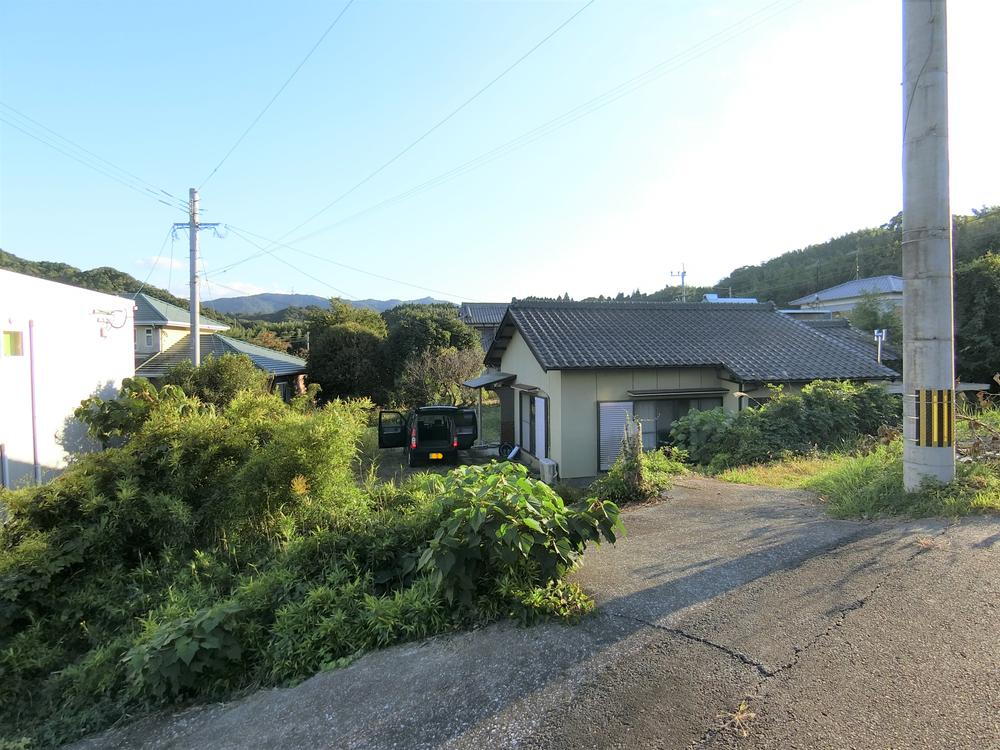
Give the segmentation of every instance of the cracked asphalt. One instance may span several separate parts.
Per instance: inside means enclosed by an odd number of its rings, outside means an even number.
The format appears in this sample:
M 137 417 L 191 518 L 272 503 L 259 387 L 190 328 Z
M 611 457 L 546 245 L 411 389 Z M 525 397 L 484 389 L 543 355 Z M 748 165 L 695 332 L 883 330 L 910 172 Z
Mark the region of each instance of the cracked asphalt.
M 371 653 L 345 669 L 318 675 L 291 689 L 261 691 L 239 701 L 150 718 L 77 744 L 78 748 L 549 748 L 1000 748 L 1000 517 L 979 517 L 952 523 L 943 520 L 856 522 L 830 520 L 810 494 L 733 485 L 700 478 L 684 478 L 662 502 L 626 512 L 627 539 L 589 552 L 575 578 L 598 599 L 599 612 L 574 626 L 551 624 L 525 629 L 507 623 Z M 740 724 L 729 721 L 743 703 Z

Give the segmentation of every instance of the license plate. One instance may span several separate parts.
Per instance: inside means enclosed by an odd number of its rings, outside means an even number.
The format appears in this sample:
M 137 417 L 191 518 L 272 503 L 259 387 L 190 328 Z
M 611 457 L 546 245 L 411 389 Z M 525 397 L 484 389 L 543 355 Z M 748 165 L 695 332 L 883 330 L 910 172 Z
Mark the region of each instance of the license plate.
M 439 460 L 444 458 L 443 453 L 430 453 L 428 458 L 433 460 L 435 459 Z

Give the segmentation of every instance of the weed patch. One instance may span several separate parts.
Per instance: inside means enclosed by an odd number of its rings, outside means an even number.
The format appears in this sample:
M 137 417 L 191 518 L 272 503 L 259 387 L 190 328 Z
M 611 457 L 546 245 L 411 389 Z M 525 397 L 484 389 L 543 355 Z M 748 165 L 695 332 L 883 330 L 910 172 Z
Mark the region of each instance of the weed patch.
M 497 463 L 460 469 L 447 475 L 421 474 L 402 482 L 379 482 L 367 431 L 368 401 L 331 401 L 323 409 L 291 407 L 275 397 L 248 389 L 232 395 L 213 387 L 211 405 L 173 385 L 161 390 L 136 380 L 117 402 L 84 404 L 98 436 L 117 446 L 79 459 L 53 483 L 3 494 L 9 517 L 0 534 L 0 746 L 50 747 L 158 706 L 221 698 L 260 685 L 290 685 L 319 671 L 345 664 L 367 650 L 510 616 L 527 623 L 546 616 L 571 620 L 592 609 L 593 601 L 564 578 L 588 543 L 614 539 L 620 528 L 615 504 L 586 498 L 569 503 L 518 465 Z

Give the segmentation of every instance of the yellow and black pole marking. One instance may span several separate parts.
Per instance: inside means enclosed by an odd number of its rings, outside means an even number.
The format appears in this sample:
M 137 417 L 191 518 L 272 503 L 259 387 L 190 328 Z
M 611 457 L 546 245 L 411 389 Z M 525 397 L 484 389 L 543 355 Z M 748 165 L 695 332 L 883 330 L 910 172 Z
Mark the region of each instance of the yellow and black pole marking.
M 952 390 L 940 389 L 917 389 L 915 393 L 916 411 L 916 445 L 923 447 L 952 447 L 954 440 L 954 395 Z

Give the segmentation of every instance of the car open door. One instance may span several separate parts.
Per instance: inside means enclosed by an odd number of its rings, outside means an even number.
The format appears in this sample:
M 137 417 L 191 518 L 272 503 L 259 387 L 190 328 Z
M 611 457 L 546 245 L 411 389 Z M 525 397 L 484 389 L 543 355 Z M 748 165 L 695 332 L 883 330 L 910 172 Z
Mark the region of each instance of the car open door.
M 404 416 L 399 411 L 381 411 L 379 415 L 378 428 L 378 448 L 385 448 L 404 447 L 407 441 L 406 424 Z
M 478 436 L 478 422 L 475 409 L 457 409 L 455 416 L 455 422 L 458 448 L 466 450 L 472 447 Z

